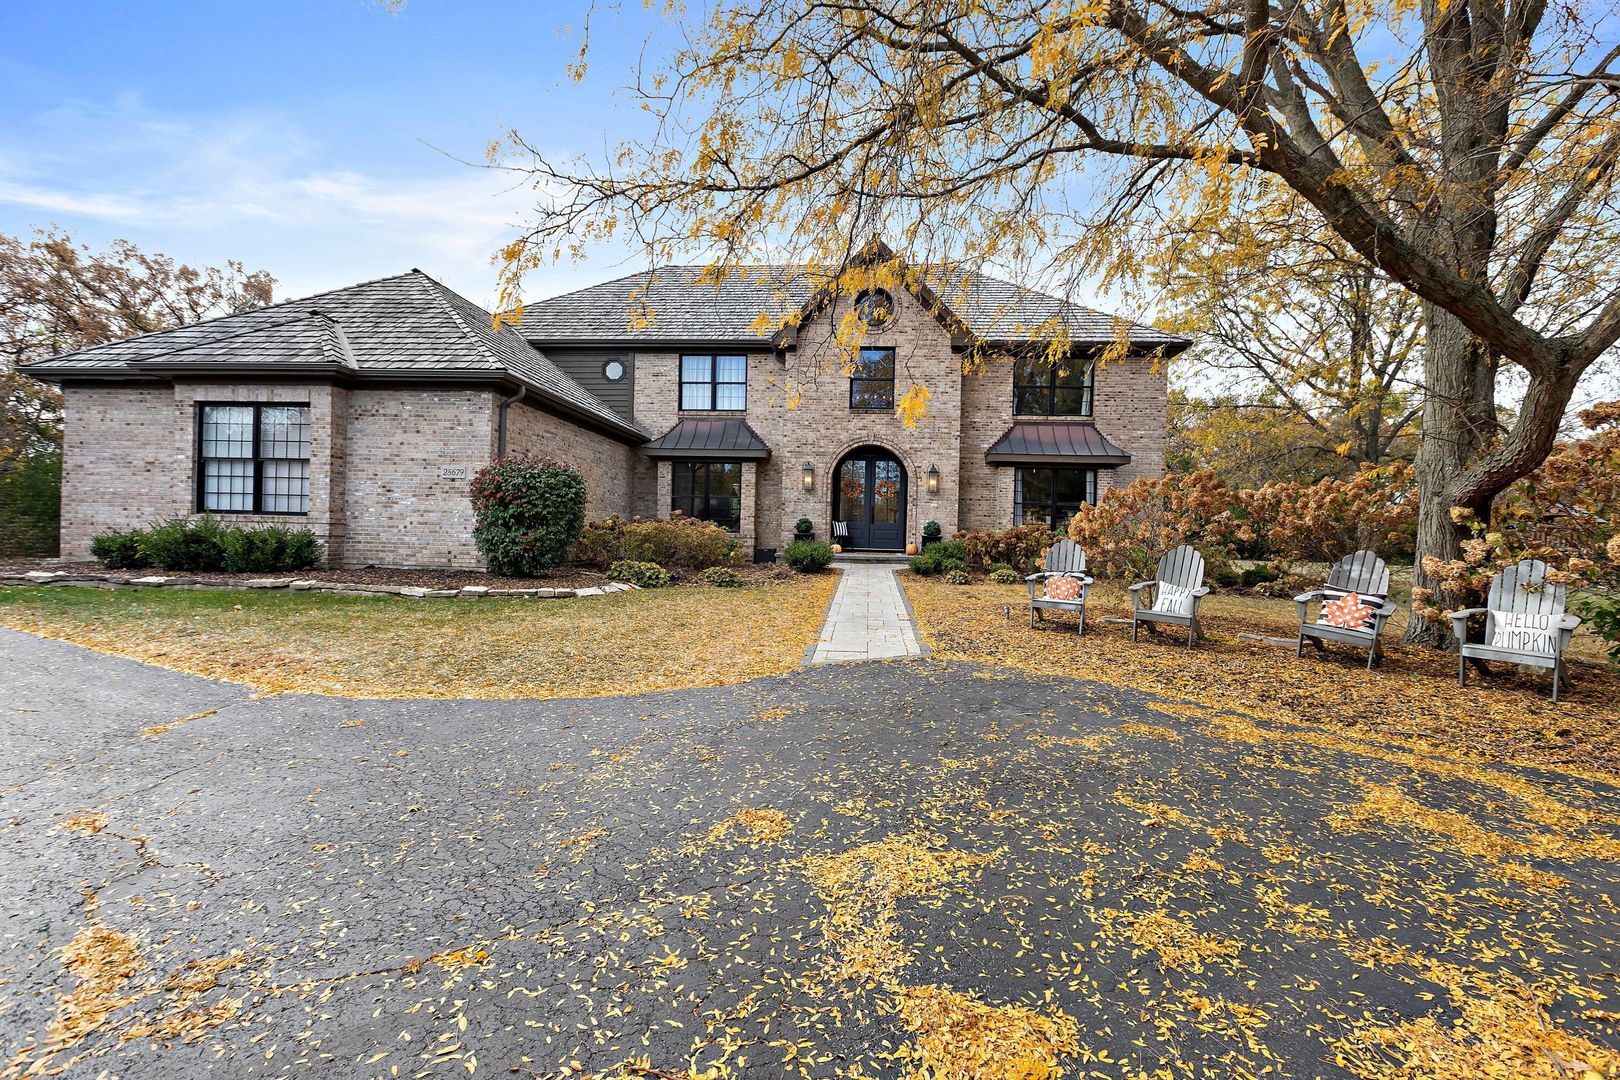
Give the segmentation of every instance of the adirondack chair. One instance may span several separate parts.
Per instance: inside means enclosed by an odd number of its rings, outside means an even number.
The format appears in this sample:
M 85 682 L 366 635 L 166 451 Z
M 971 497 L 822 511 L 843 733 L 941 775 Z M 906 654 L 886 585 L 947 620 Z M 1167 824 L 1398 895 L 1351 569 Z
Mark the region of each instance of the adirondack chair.
M 1385 623 L 1395 613 L 1396 607 L 1388 598 L 1390 576 L 1387 566 L 1374 552 L 1362 550 L 1349 555 L 1333 566 L 1323 587 L 1297 596 L 1299 624 L 1297 656 L 1302 658 L 1307 639 L 1318 649 L 1325 651 L 1324 641 L 1332 641 L 1369 649 L 1367 667 L 1370 671 L 1381 654 L 1379 638 Z M 1335 626 L 1323 621 L 1320 609 L 1317 621 L 1309 621 L 1309 609 L 1312 602 L 1322 605 L 1340 599 L 1353 592 L 1374 609 L 1365 628 L 1357 629 Z
M 1561 684 L 1566 688 L 1571 684 L 1562 657 L 1581 618 L 1565 612 L 1566 586 L 1546 581 L 1547 566 L 1539 560 L 1524 560 L 1499 572 L 1492 581 L 1486 607 L 1466 609 L 1450 613 L 1451 626 L 1459 646 L 1459 686 L 1466 686 L 1467 665 L 1472 660 L 1484 671 L 1487 660 L 1553 669 L 1552 701 L 1557 702 Z M 1468 642 L 1468 618 L 1485 614 L 1484 640 L 1481 644 Z
M 1197 604 L 1210 590 L 1204 585 L 1205 559 L 1190 546 L 1182 545 L 1171 550 L 1160 559 L 1154 580 L 1129 585 L 1133 603 L 1132 640 L 1136 642 L 1139 624 L 1144 622 L 1187 627 L 1187 646 L 1190 650 L 1202 632 L 1197 616 Z M 1168 589 L 1187 590 L 1186 610 L 1168 611 L 1154 610 Z M 1150 589 L 1152 597 L 1144 602 L 1143 591 Z
M 1086 558 L 1082 549 L 1072 540 L 1066 538 L 1058 540 L 1047 552 L 1043 571 L 1029 575 L 1025 578 L 1030 598 L 1030 627 L 1034 628 L 1037 618 L 1044 620 L 1044 609 L 1052 609 L 1074 611 L 1078 616 L 1077 634 L 1083 634 L 1085 617 L 1085 602 L 1094 579 L 1085 574 Z M 1080 591 L 1077 599 L 1069 600 L 1050 598 L 1044 595 L 1045 584 L 1048 578 L 1077 575 L 1080 580 Z

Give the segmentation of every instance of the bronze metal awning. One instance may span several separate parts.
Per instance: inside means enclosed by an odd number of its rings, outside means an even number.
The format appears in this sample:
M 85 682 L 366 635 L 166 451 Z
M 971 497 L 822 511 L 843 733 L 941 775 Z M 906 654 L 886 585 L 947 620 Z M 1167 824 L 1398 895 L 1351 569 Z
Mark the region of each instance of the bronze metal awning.
M 742 418 L 685 418 L 667 432 L 643 447 L 648 456 L 654 458 L 700 458 L 720 460 L 763 460 L 770 456 L 770 449 L 755 431 Z
M 1097 465 L 1118 466 L 1131 463 L 1131 456 L 1113 443 L 1090 422 L 1016 422 L 986 452 L 986 462 L 993 465 Z

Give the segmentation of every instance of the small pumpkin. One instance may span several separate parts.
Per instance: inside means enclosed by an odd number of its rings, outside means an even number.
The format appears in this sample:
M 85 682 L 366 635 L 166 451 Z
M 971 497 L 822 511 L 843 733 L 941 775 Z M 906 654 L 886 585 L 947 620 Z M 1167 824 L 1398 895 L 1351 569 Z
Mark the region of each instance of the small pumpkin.
M 834 543 L 836 544 L 831 545 L 831 549 L 834 554 L 840 554 L 843 550 L 842 545 Z
M 918 554 L 918 545 L 914 542 L 908 542 L 905 549 L 908 556 L 914 556 Z

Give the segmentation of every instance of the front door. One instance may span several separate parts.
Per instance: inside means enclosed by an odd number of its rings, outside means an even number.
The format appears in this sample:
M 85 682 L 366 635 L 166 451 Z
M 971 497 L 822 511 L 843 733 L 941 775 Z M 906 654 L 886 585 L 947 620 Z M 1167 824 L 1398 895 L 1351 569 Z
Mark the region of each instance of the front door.
M 892 454 L 871 448 L 855 451 L 839 465 L 835 519 L 846 523 L 848 531 L 848 547 L 857 550 L 903 550 L 905 542 L 905 522 L 906 476 L 903 466 Z

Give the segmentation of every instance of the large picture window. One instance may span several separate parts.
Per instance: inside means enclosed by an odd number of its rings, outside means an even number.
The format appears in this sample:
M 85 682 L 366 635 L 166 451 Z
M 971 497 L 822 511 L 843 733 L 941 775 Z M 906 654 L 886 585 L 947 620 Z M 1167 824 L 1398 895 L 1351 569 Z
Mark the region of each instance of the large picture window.
M 1016 468 L 1015 473 L 1015 497 L 1014 516 L 1015 524 L 1044 524 L 1056 531 L 1061 531 L 1082 503 L 1096 503 L 1096 473 L 1094 469 L 1070 468 Z
M 714 462 L 677 460 L 672 464 L 672 509 L 691 517 L 712 522 L 734 532 L 740 529 L 742 486 L 742 464 L 737 462 Z
M 1094 382 L 1094 367 L 1088 360 L 1074 360 L 1065 365 L 1052 365 L 1043 359 L 1019 359 L 1014 365 L 1013 415 L 1066 416 L 1092 416 Z
M 741 411 L 746 409 L 747 373 L 747 358 L 743 355 L 706 355 L 682 355 L 680 367 L 680 409 L 684 411 Z
M 894 348 L 863 348 L 851 372 L 850 385 L 850 408 L 854 410 L 890 410 L 894 409 L 895 353 Z
M 197 504 L 200 511 L 215 513 L 307 514 L 309 505 L 310 411 L 307 405 L 207 404 L 200 406 L 199 421 Z

